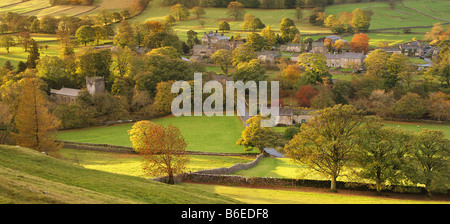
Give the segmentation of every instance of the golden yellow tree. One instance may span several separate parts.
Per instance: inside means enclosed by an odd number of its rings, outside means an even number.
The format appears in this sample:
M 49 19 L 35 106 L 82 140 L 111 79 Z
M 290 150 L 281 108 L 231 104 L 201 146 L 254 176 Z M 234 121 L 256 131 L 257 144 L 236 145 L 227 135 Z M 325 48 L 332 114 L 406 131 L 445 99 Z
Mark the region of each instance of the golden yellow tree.
M 183 173 L 186 169 L 186 166 L 190 159 L 187 155 L 185 151 L 187 144 L 178 128 L 170 124 L 166 127 L 155 124 L 149 121 L 139 121 L 133 125 L 132 129 L 129 131 L 130 137 L 134 150 L 139 153 L 142 159 L 142 167 L 146 175 L 155 176 L 168 175 L 168 184 L 174 184 L 174 175 Z
M 43 92 L 41 89 L 40 79 L 27 77 L 19 81 L 19 85 L 23 87 L 19 98 L 15 120 L 17 132 L 13 134 L 18 145 L 31 148 L 45 153 L 58 151 L 63 146 L 55 141 L 55 134 L 60 123 L 58 119 L 49 112 L 46 106 L 47 101 Z

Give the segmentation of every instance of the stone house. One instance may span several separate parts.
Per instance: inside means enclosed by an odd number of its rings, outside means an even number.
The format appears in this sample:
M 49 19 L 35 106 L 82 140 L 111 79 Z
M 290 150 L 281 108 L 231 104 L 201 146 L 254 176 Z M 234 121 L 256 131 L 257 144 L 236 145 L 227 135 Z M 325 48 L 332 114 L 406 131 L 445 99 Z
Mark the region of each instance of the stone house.
M 77 98 L 79 93 L 81 91 L 80 89 L 66 88 L 64 87 L 59 90 L 53 89 L 50 90 L 50 97 L 54 99 L 58 103 L 68 103 L 75 102 Z
M 212 55 L 213 51 L 210 46 L 211 45 L 194 45 L 192 50 L 192 54 L 195 56 L 208 56 L 208 57 Z
M 327 66 L 330 67 L 351 68 L 356 69 L 360 69 L 366 56 L 362 53 L 350 52 L 343 52 L 345 53 L 337 54 L 325 54 L 325 55 L 327 62 Z
M 205 33 L 201 40 L 201 44 L 197 45 L 194 45 L 192 51 L 192 55 L 209 57 L 216 51 L 222 49 L 229 50 L 231 51 L 235 49 L 240 43 L 240 42 L 230 40 L 230 39 L 222 34 L 220 34 L 216 32 L 208 32 L 210 33 Z
M 305 123 L 313 119 L 313 114 L 316 110 L 299 109 L 282 107 L 279 110 L 279 116 L 276 117 L 277 126 L 289 126 L 294 125 L 298 123 Z
M 220 34 L 216 31 L 217 32 L 212 32 L 212 31 L 208 33 L 205 33 L 201 40 L 201 43 L 204 45 L 209 45 L 214 44 L 220 42 L 227 41 L 231 40 L 226 36 L 223 35 L 225 34 Z
M 302 44 L 288 44 L 286 47 L 285 51 L 287 52 L 298 53 L 302 52 Z
M 264 50 L 266 51 L 258 52 L 257 53 L 257 58 L 260 59 L 261 62 L 271 63 L 276 62 L 274 61 L 282 56 L 280 52 L 278 51 L 272 51 Z
M 414 41 L 412 42 L 407 43 L 400 45 L 401 54 L 402 53 L 406 55 L 409 56 L 423 57 L 425 54 L 427 50 L 431 48 L 430 46 L 423 43 L 419 41 Z
M 50 97 L 54 99 L 58 103 L 68 103 L 75 102 L 77 98 L 79 93 L 81 91 L 80 89 L 66 88 L 64 87 L 59 90 L 54 89 L 50 89 Z M 86 86 L 87 90 L 92 96 L 95 94 L 100 93 L 104 93 L 105 91 L 105 81 L 104 77 L 87 77 L 86 80 Z

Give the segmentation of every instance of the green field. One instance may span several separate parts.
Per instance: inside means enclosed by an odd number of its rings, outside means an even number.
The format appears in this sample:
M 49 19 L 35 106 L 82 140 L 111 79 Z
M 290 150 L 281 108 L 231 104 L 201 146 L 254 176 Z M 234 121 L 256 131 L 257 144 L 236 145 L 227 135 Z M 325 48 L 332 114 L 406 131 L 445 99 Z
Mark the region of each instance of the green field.
M 443 132 L 446 137 L 446 138 L 450 139 L 450 125 L 448 124 L 438 124 L 428 123 L 408 122 L 385 122 L 385 126 L 390 127 L 397 128 L 401 128 L 408 131 L 413 131 L 411 132 L 417 133 L 423 130 L 424 129 L 435 130 L 439 130 L 443 131 Z
M 200 117 L 194 116 L 188 117 L 170 117 L 150 120 L 155 123 L 165 125 L 171 124 L 178 127 L 188 144 L 187 150 L 192 151 L 217 152 L 226 153 L 240 153 L 244 152 L 242 147 L 236 145 L 236 141 L 240 138 L 241 133 L 244 128 L 239 118 L 235 116 L 231 117 L 227 116 L 214 116 L 210 117 L 204 116 Z M 132 146 L 130 140 L 128 133 L 133 124 L 125 124 L 121 125 L 90 128 L 77 130 L 63 131 L 59 132 L 58 139 L 75 142 L 88 143 L 96 143 L 125 146 Z
M 231 31 L 224 34 L 230 37 L 235 36 L 238 32 L 243 37 L 245 37 L 252 32 L 240 29 L 244 20 L 239 20 L 237 21 L 228 17 L 226 13 L 226 8 L 205 8 L 206 14 L 202 17 L 205 21 L 204 26 L 201 26 L 198 19 L 192 14 L 189 18 L 185 20 L 176 22 L 173 28 L 182 40 L 186 40 L 187 36 L 186 32 L 192 29 L 193 30 L 199 33 L 200 38 L 204 32 L 214 31 L 218 29 L 219 22 L 226 20 L 230 23 Z M 281 21 L 284 17 L 288 17 L 294 19 L 295 9 L 245 9 L 247 14 L 251 14 L 261 19 L 261 20 L 267 27 L 269 24 L 274 31 L 278 32 Z M 162 4 L 163 0 L 153 0 L 144 12 L 134 18 L 130 19 L 130 21 L 141 21 L 141 22 L 154 20 L 159 21 L 163 21 L 166 15 L 170 14 L 170 7 L 164 6 Z M 330 32 L 328 28 L 309 25 L 308 18 L 311 12 L 308 10 L 304 10 L 303 15 L 304 19 L 299 22 L 296 21 L 296 25 L 302 34 L 311 33 L 328 33 Z
M 392 28 L 403 27 L 426 26 L 430 26 L 438 22 L 443 22 L 438 20 L 406 8 L 399 4 L 395 7 L 396 11 L 391 9 L 387 3 L 388 2 L 373 2 L 369 3 L 359 3 L 327 6 L 326 11 L 327 15 L 332 14 L 336 15 L 342 12 L 351 12 L 356 8 L 372 10 L 373 12 L 370 29 L 375 29 Z M 444 0 L 435 0 L 433 1 L 427 1 L 427 6 L 432 7 L 444 13 L 445 14 L 450 6 L 448 1 Z M 410 0 L 405 3 L 409 6 L 411 3 L 420 2 L 417 0 Z M 422 11 L 422 7 L 417 9 Z
M 149 204 L 180 204 L 197 203 L 206 204 L 239 203 L 241 202 L 216 194 L 200 190 L 191 186 L 175 185 L 169 185 L 133 176 L 115 174 L 86 168 L 58 159 L 47 156 L 30 149 L 13 146 L 0 146 L 0 204 L 14 203 L 19 204 L 61 204 L 65 203 L 74 204 L 138 204 L 142 203 Z
M 80 150 L 61 148 L 61 154 L 65 160 L 82 166 L 86 168 L 119 174 L 149 178 L 142 172 L 141 159 L 137 154 L 129 154 L 109 152 L 102 152 L 86 150 Z M 190 161 L 187 167 L 187 172 L 192 172 L 223 167 L 229 167 L 239 163 L 247 163 L 253 161 L 256 157 L 243 157 L 221 156 L 190 155 Z
M 417 133 L 423 130 L 423 129 L 438 130 L 442 130 L 447 139 L 450 139 L 450 125 L 448 124 L 437 124 L 429 123 L 409 122 L 396 122 L 384 121 L 386 127 L 402 128 L 403 130 L 410 131 Z M 273 129 L 278 132 L 283 132 L 289 127 L 274 127 Z

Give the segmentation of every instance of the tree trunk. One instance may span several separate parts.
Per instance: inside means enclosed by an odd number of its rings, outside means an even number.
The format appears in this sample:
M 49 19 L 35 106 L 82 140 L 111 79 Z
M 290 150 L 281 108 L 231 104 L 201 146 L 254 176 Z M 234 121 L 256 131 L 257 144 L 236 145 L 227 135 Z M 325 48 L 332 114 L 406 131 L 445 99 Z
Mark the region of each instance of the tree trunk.
M 377 193 L 375 194 L 380 195 L 381 195 L 382 184 L 381 181 L 381 173 L 378 169 L 376 172 L 377 179 L 376 177 L 376 189 Z
M 172 184 L 174 184 L 174 180 L 173 173 L 171 172 L 169 173 L 169 177 L 168 184 L 174 185 Z
M 332 176 L 331 181 L 331 186 L 330 191 L 334 193 L 337 193 L 337 187 L 336 176 Z

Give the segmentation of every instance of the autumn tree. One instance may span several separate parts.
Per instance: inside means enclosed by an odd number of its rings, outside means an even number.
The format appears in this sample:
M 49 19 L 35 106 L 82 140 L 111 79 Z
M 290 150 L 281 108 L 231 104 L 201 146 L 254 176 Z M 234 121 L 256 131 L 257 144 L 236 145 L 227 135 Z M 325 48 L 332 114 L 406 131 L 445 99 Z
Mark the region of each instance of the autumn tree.
M 236 66 L 236 71 L 233 75 L 233 79 L 236 80 L 241 80 L 245 82 L 250 81 L 256 81 L 254 82 L 262 81 L 266 80 L 267 76 L 265 73 L 266 72 L 265 68 L 260 62 L 258 59 L 253 59 L 248 62 L 239 63 L 237 67 Z
M 281 35 L 280 36 L 281 40 L 285 43 L 288 43 L 295 39 L 294 38 L 296 34 L 299 34 L 299 31 L 294 22 L 289 18 L 285 17 L 286 18 L 283 18 L 280 24 L 280 31 Z
M 219 25 L 218 29 L 221 31 L 230 30 L 230 26 L 228 22 L 224 21 L 223 21 L 219 23 Z
M 318 92 L 310 85 L 306 85 L 308 86 L 301 86 L 299 90 L 296 94 L 296 98 L 297 102 L 300 107 L 310 107 L 311 103 L 311 101 L 314 97 L 318 95 Z
M 232 53 L 229 51 L 225 49 L 220 49 L 212 54 L 211 57 L 211 58 L 216 65 L 219 65 L 224 74 L 228 75 L 228 67 L 231 66 L 232 62 Z
M 388 184 L 400 183 L 404 178 L 401 171 L 405 163 L 405 157 L 411 150 L 412 135 L 400 129 L 396 129 L 389 127 L 385 127 L 380 118 L 372 117 L 364 122 L 357 136 L 357 145 L 355 155 L 355 161 L 360 170 L 356 171 L 357 176 L 374 181 L 376 187 L 377 195 L 381 195 L 382 189 Z
M 393 115 L 394 114 L 393 109 L 394 103 L 395 105 L 395 100 L 393 94 L 393 92 L 385 92 L 385 90 L 381 90 L 377 89 L 378 90 L 373 90 L 368 99 L 367 111 L 375 113 L 377 116 L 384 117 L 388 117 Z
M 38 47 L 39 47 L 37 42 L 33 39 L 31 39 L 29 51 L 29 54 L 27 60 L 27 67 L 30 68 L 36 68 L 37 61 L 39 60 L 40 56 L 39 50 Z M 18 66 L 19 68 L 19 65 Z
M 75 36 L 76 36 L 78 41 L 86 46 L 87 44 L 88 43 L 93 42 L 95 39 L 95 31 L 93 27 L 88 25 L 84 25 L 77 29 Z
M 167 175 L 168 179 L 168 184 L 175 184 L 174 175 L 180 174 L 184 172 L 190 159 L 186 153 L 187 144 L 178 127 L 169 124 L 167 127 L 155 124 L 149 121 L 140 121 L 135 123 L 129 133 L 132 144 L 135 151 L 138 152 L 142 159 L 142 167 L 146 175 L 157 176 Z
M 304 70 L 300 77 L 300 83 L 305 85 L 309 84 L 324 83 L 328 80 L 329 81 L 331 80 L 331 76 L 328 69 L 325 56 L 321 54 L 305 53 L 298 56 L 298 66 Z
M 427 109 L 424 101 L 418 94 L 411 92 L 409 92 L 394 104 L 394 111 L 395 111 L 397 115 L 402 116 L 408 119 L 415 119 L 419 118 L 424 115 L 427 111 Z
M 246 44 L 241 44 L 232 51 L 232 62 L 233 66 L 237 66 L 239 64 L 243 62 L 248 62 L 251 60 L 256 58 L 254 51 L 252 47 Z
M 190 13 L 188 9 L 182 4 L 174 4 L 170 9 L 171 12 L 173 16 L 179 20 L 183 20 L 189 17 L 190 15 Z
M 270 25 L 268 25 L 268 26 L 261 30 L 260 35 L 267 40 L 269 46 L 274 46 L 276 44 L 277 38 L 277 37 L 274 31 L 272 30 Z
M 367 56 L 363 63 L 367 70 L 367 75 L 371 76 L 373 78 L 381 78 L 384 74 L 387 68 L 387 62 L 389 59 L 390 55 L 385 51 L 380 49 L 376 49 Z
M 358 8 L 352 12 L 353 16 L 351 23 L 356 32 L 364 32 L 368 31 L 370 26 L 371 16 L 368 11 L 362 10 Z
M 207 13 L 205 11 L 203 8 L 204 7 L 198 6 L 196 6 L 191 9 L 191 13 L 197 16 L 197 18 L 199 18 Z
M 174 82 L 175 81 L 168 81 L 166 82 L 159 82 L 157 85 L 156 90 L 156 94 L 154 99 L 154 103 L 155 107 L 159 114 L 169 114 L 171 111 L 171 106 L 173 99 L 178 95 L 175 93 L 171 93 L 171 88 Z
M 227 15 L 236 19 L 237 20 L 243 17 L 245 13 L 245 9 L 242 3 L 235 1 L 233 1 L 229 3 L 227 7 Z
M 431 116 L 439 121 L 446 120 L 450 120 L 450 95 L 441 92 L 437 92 L 435 93 L 431 93 L 429 97 L 429 101 L 428 110 Z
M 287 85 L 291 87 L 291 88 L 295 86 L 298 82 L 299 77 L 301 76 L 302 72 L 299 66 L 295 64 L 291 64 L 293 65 L 288 65 L 286 68 L 281 71 L 281 77 L 287 81 Z
M 261 153 L 266 154 L 264 148 L 276 147 L 281 145 L 280 140 L 282 138 L 279 133 L 276 133 L 272 128 L 268 127 L 262 127 L 261 125 L 262 119 L 266 119 L 260 115 L 252 117 L 246 121 L 248 125 L 241 134 L 241 138 L 235 143 L 238 145 L 244 147 L 244 151 L 250 151 L 256 148 Z
M 123 48 L 124 47 L 129 46 L 134 44 L 134 32 L 131 26 L 128 22 L 127 20 L 122 20 L 119 25 L 117 34 L 114 36 L 113 41 L 115 45 L 119 45 L 118 46 Z
M 355 137 L 358 132 L 360 127 L 364 120 L 364 112 L 357 110 L 351 105 L 335 105 L 335 106 L 316 111 L 312 120 L 301 126 L 301 132 L 295 136 L 284 148 L 288 157 L 298 163 L 306 165 L 310 168 L 315 170 L 331 179 L 331 185 L 330 190 L 337 193 L 337 187 L 336 183 L 337 179 L 342 173 L 344 168 L 347 167 L 352 160 L 353 153 L 356 146 Z
M 58 151 L 61 147 L 60 143 L 55 142 L 55 135 L 60 122 L 56 117 L 49 113 L 47 106 L 46 108 L 47 101 L 41 88 L 41 84 L 40 79 L 28 77 L 20 80 L 20 85 L 24 87 L 20 95 L 15 121 L 17 132 L 13 134 L 17 144 L 34 149 L 41 152 L 53 152 Z
M 446 138 L 441 130 L 429 130 L 425 129 L 414 136 L 413 147 L 413 155 L 408 163 L 409 165 L 407 172 L 408 177 L 415 183 L 419 183 L 424 185 L 427 192 L 427 196 L 431 198 L 433 190 L 444 190 L 446 193 L 449 182 L 449 170 L 448 166 L 450 149 L 450 141 Z
M 353 52 L 363 52 L 365 55 L 369 50 L 369 39 L 368 35 L 361 33 L 357 34 L 355 34 L 352 39 L 350 45 L 350 51 Z
M 10 52 L 9 49 L 14 46 L 16 45 L 16 43 L 14 39 L 11 35 L 2 35 L 0 38 L 0 46 L 5 48 L 8 54 Z

